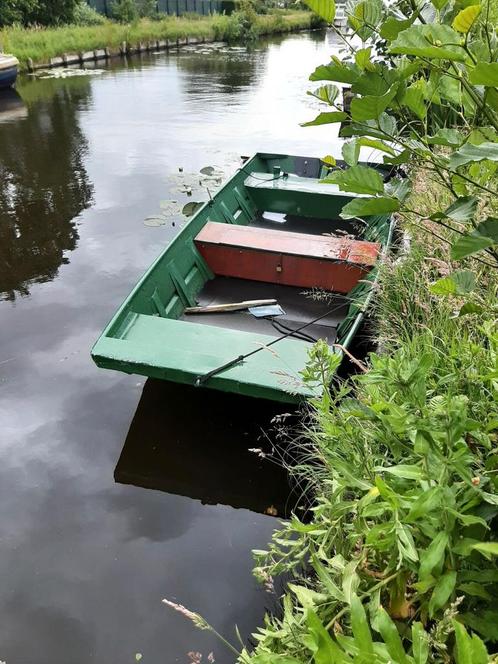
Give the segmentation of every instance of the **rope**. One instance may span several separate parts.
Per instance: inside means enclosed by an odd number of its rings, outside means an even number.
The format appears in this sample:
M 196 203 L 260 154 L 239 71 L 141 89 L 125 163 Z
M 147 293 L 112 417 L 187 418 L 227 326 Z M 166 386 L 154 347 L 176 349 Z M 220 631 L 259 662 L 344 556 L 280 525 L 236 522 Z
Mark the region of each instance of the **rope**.
M 243 355 L 237 357 L 210 371 L 205 374 L 197 376 L 195 382 L 195 386 L 198 387 L 204 384 L 208 380 L 214 376 L 236 365 L 261 351 L 270 347 L 283 340 L 300 332 L 311 325 L 312 325 L 325 318 L 331 314 L 343 304 L 341 304 L 318 317 L 287 333 L 273 340 L 267 344 Z

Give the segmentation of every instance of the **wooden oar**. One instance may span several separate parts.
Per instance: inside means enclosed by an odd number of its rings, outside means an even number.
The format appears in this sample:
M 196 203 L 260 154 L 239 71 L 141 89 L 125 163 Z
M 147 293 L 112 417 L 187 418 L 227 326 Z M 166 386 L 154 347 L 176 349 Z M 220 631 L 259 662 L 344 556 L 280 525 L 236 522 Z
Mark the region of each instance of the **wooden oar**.
M 253 307 L 272 305 L 276 304 L 278 300 L 272 299 L 264 299 L 260 300 L 252 300 L 233 303 L 193 307 L 189 307 L 184 310 L 184 314 L 223 313 L 244 310 Z

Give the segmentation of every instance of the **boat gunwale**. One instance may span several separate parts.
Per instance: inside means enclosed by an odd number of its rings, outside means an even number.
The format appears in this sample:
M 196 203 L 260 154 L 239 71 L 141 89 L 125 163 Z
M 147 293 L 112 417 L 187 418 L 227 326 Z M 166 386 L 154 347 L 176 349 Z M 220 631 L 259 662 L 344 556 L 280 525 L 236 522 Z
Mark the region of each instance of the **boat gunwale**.
M 224 181 L 212 199 L 204 203 L 175 237 L 171 239 L 145 271 L 103 330 L 93 347 L 91 353 L 98 366 L 115 369 L 121 364 L 132 365 L 132 370 L 122 369 L 128 373 L 137 373 L 149 376 L 161 377 L 167 367 L 147 367 L 139 362 L 135 362 L 130 358 L 126 360 L 101 354 L 101 345 L 105 346 L 107 340 L 120 340 L 116 332 L 125 321 L 127 314 L 139 314 L 131 309 L 130 305 L 166 255 L 179 245 L 193 243 L 192 225 L 212 204 L 216 198 L 222 197 L 223 192 L 234 187 L 237 176 L 243 178 L 249 168 L 262 160 L 281 159 L 293 159 L 295 155 L 268 153 L 256 153 L 249 159 L 233 174 Z M 390 248 L 394 226 L 394 218 L 389 215 L 378 215 L 390 226 L 381 240 L 382 250 L 376 264 L 363 281 L 368 283 L 366 295 L 357 310 L 350 309 L 338 328 L 343 325 L 347 325 L 344 335 L 338 335 L 331 351 L 344 356 L 343 349 L 349 346 L 365 316 L 372 299 L 375 285 L 379 278 L 379 265 Z M 282 401 L 296 401 L 307 395 L 302 393 L 296 395 L 284 388 L 280 389 L 260 383 L 256 395 L 253 390 L 241 388 L 243 381 L 220 377 L 214 377 L 210 387 L 230 392 L 234 392 Z M 379 164 L 382 170 L 388 173 L 388 169 Z M 348 319 L 352 323 L 347 326 Z M 307 396 L 312 396 L 309 392 Z

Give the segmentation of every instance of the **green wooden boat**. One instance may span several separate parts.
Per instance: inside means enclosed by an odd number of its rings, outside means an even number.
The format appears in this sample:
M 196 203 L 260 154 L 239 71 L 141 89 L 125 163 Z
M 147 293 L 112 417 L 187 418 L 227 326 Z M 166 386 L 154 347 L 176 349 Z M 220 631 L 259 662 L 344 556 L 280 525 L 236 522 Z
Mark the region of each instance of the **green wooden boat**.
M 377 262 L 390 245 L 393 225 L 389 216 L 377 216 L 349 222 L 339 218 L 341 209 L 354 195 L 318 182 L 331 168 L 315 158 L 259 153 L 247 161 L 192 218 L 154 262 L 118 310 L 92 349 L 92 357 L 99 367 L 289 403 L 315 394 L 314 388 L 300 381 L 300 373 L 306 363 L 312 342 L 324 338 L 339 354 L 351 344 L 370 302 L 377 273 Z M 271 308 L 262 310 L 261 303 Z

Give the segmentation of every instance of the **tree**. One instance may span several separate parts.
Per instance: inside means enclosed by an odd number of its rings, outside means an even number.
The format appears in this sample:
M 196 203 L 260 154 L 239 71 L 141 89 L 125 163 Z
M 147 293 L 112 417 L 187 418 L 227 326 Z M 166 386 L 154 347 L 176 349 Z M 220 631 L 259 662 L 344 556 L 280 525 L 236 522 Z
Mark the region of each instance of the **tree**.
M 77 0 L 38 0 L 35 8 L 28 17 L 28 23 L 36 23 L 44 25 L 51 25 L 69 23 L 73 20 L 74 12 Z
M 0 27 L 17 23 L 25 25 L 33 24 L 50 25 L 69 23 L 73 20 L 74 12 L 77 0 L 2 0 L 0 3 Z
M 3 0 L 0 4 L 0 27 L 17 23 L 25 24 L 27 16 L 36 10 L 38 6 L 38 0 Z

